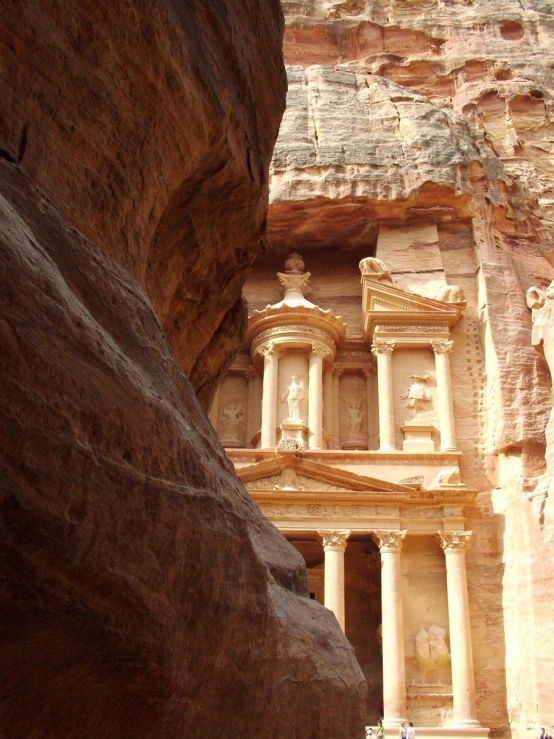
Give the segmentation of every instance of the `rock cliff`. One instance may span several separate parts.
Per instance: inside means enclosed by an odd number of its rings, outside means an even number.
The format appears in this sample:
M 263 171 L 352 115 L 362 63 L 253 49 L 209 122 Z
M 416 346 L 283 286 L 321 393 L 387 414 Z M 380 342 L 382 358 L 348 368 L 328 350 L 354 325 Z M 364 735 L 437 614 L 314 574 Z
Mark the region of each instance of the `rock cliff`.
M 208 401 L 212 385 L 236 348 L 245 311 L 239 294 L 246 271 L 261 249 L 265 236 L 269 161 L 284 104 L 285 81 L 281 54 L 282 16 L 276 0 L 235 1 L 71 2 L 5 2 L 2 17 L 2 89 L 0 95 L 0 379 L 2 577 L 0 658 L 5 668 L 0 688 L 1 732 L 4 736 L 77 737 L 359 737 L 364 679 L 333 615 L 308 599 L 302 559 L 261 515 L 234 474 L 198 400 Z
M 464 347 L 454 359 L 455 404 L 461 447 L 466 453 L 464 480 L 479 491 L 476 508 L 468 512 L 474 532 L 469 569 L 480 720 L 498 736 L 535 737 L 539 723 L 554 723 L 550 653 L 554 646 L 548 626 L 554 614 L 548 593 L 552 592 L 554 511 L 545 464 L 545 428 L 550 411 L 550 380 L 543 356 L 531 346 L 531 315 L 525 304 L 525 292 L 532 284 L 544 288 L 554 276 L 553 207 L 553 105 L 554 23 L 550 1 L 533 0 L 281 0 L 285 15 L 284 55 L 289 79 L 288 101 L 272 163 L 268 233 L 274 251 L 338 248 L 353 254 L 362 249 L 388 262 L 397 283 L 418 292 L 437 280 L 462 286 L 468 298 L 467 312 L 455 339 Z

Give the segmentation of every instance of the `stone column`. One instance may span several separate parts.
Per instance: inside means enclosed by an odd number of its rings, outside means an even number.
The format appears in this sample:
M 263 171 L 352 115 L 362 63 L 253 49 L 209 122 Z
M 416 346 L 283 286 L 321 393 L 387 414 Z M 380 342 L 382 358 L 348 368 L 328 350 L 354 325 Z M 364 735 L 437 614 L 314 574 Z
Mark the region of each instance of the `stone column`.
M 323 358 L 327 352 L 324 348 L 314 345 L 309 358 L 308 421 L 308 449 L 323 449 Z
M 325 430 L 329 437 L 333 437 L 333 374 L 332 369 L 328 369 L 324 374 L 323 387 L 323 425 Z
M 334 449 L 340 449 L 340 379 L 343 370 L 339 368 L 333 370 L 333 443 L 332 445 Z
M 246 376 L 248 383 L 247 409 L 246 426 L 246 446 L 251 446 L 252 438 L 256 432 L 255 393 L 256 389 L 255 384 L 255 377 L 256 373 L 254 367 L 250 366 L 246 371 Z
M 261 445 L 262 449 L 274 448 L 276 445 L 276 427 L 277 411 L 278 389 L 278 365 L 279 357 L 278 350 L 272 341 L 268 344 L 263 346 L 260 350 L 264 357 L 264 366 L 262 404 Z
M 218 385 L 211 404 L 208 416 L 211 423 L 213 427 L 216 432 L 218 431 L 219 403 L 220 389 L 220 383 Z
M 380 451 L 395 451 L 395 429 L 393 383 L 392 372 L 392 353 L 395 347 L 395 342 L 387 340 L 376 340 L 371 349 L 377 359 L 378 402 L 379 412 L 379 425 Z
M 324 584 L 324 606 L 333 611 L 344 633 L 345 630 L 345 605 L 344 582 L 344 554 L 346 547 L 347 539 L 351 532 L 347 530 L 320 531 L 317 532 L 321 537 L 325 555 Z
M 435 354 L 436 375 L 439 417 L 440 431 L 440 447 L 441 451 L 446 451 L 457 450 L 455 429 L 453 399 L 451 382 L 450 361 L 450 356 L 453 345 L 453 341 L 439 340 L 430 341 Z
M 254 380 L 254 392 L 255 396 L 254 417 L 254 423 L 255 433 L 261 430 L 261 411 L 262 407 L 263 385 L 262 377 L 260 373 L 256 372 Z
M 456 726 L 479 726 L 476 715 L 475 687 L 466 572 L 465 551 L 467 543 L 471 535 L 471 531 L 459 531 L 457 532 L 439 532 L 442 547 L 445 552 L 450 639 L 453 694 L 453 715 L 452 724 Z
M 367 428 L 368 450 L 372 449 L 372 445 L 373 441 L 372 437 L 374 414 L 374 410 L 372 406 L 372 398 L 373 384 L 374 370 L 373 369 L 364 369 L 364 374 L 366 381 L 366 398 Z
M 386 728 L 397 728 L 406 718 L 406 689 L 404 643 L 403 615 L 400 554 L 406 531 L 377 530 L 375 533 L 377 537 L 381 554 L 382 637 L 383 675 L 384 723 Z

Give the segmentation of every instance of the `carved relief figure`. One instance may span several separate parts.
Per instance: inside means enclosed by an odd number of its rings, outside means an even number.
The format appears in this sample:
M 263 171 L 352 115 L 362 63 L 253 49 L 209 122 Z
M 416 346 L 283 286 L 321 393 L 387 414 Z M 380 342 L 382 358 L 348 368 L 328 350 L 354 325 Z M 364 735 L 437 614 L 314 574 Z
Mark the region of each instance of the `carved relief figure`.
M 296 375 L 292 375 L 291 382 L 286 391 L 282 396 L 282 400 L 287 402 L 288 408 L 288 420 L 300 422 L 302 421 L 302 403 L 305 397 L 305 389 L 304 384 L 301 379 L 298 383 Z
M 428 683 L 430 674 L 432 673 L 436 681 L 440 681 L 440 671 L 450 663 L 450 653 L 446 641 L 447 630 L 434 623 L 426 630 L 421 622 L 418 631 L 415 636 L 415 652 L 417 664 L 420 671 L 422 683 L 424 684 Z
M 436 624 L 432 624 L 428 629 L 429 641 L 429 647 L 431 660 L 434 666 L 439 669 L 448 665 L 450 661 L 450 653 L 446 643 L 446 629 L 443 628 Z
M 452 486 L 459 486 L 463 485 L 461 474 L 459 467 L 451 467 L 440 471 L 437 475 L 433 483 L 433 487 L 438 488 Z
M 427 674 L 432 668 L 429 638 L 429 634 L 421 623 L 419 629 L 415 637 L 415 653 L 418 666 L 422 677 L 422 681 L 425 682 Z
M 419 375 L 411 375 L 410 377 L 413 381 L 406 393 L 400 396 L 401 399 L 407 399 L 406 407 L 413 409 L 413 420 L 417 420 L 418 412 L 425 408 L 425 404 L 431 401 L 432 397 L 428 392 L 424 384 L 430 379 L 428 375 L 421 376 Z
M 543 341 L 544 352 L 551 374 L 554 378 L 554 280 L 545 291 L 537 287 L 532 287 L 527 291 L 526 298 L 528 307 L 532 309 L 532 319 L 533 323 L 531 340 L 533 346 L 537 346 Z
M 349 438 L 357 438 L 361 436 L 363 423 L 363 418 L 361 410 L 362 397 L 353 398 L 348 398 L 343 400 L 343 407 L 345 412 L 348 429 Z
M 228 406 L 221 412 L 221 421 L 223 436 L 238 441 L 238 438 L 244 415 L 244 404 L 239 403 Z

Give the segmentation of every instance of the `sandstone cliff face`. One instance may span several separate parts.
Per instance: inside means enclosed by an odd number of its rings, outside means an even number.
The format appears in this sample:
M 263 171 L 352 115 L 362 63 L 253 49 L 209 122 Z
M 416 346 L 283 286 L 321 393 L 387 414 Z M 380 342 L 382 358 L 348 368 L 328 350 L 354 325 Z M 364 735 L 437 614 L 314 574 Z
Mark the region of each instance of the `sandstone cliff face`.
M 188 372 L 203 398 L 234 349 L 244 309 L 240 300 L 242 277 L 264 241 L 268 162 L 285 100 L 280 51 L 282 20 L 277 2 L 242 2 L 60 3 L 12 3 L 3 15 L 0 147 L 0 373 L 3 391 L 0 403 L 2 568 L 0 658 L 5 668 L 0 691 L 3 736 L 78 737 L 359 737 L 364 681 L 350 648 L 331 614 L 308 599 L 302 559 L 261 515 L 236 478 L 190 384 L 180 370 Z
M 552 215 L 553 197 L 553 20 L 551 3 L 537 0 L 281 0 L 285 15 L 284 52 L 289 81 L 288 102 L 272 162 L 268 232 L 276 252 L 334 247 L 353 253 L 363 248 L 390 263 L 395 280 L 404 287 L 423 292 L 438 280 L 463 286 L 469 301 L 465 317 L 456 330 L 457 352 L 453 359 L 455 403 L 460 446 L 465 453 L 464 480 L 480 491 L 475 508 L 467 511 L 474 534 L 469 557 L 469 571 L 480 720 L 499 736 L 534 736 L 540 723 L 554 724 L 553 673 L 548 656 L 554 647 L 548 624 L 552 622 L 553 498 L 545 472 L 545 428 L 550 411 L 550 380 L 544 359 L 530 344 L 530 314 L 525 304 L 525 290 L 533 283 L 545 287 L 554 276 Z

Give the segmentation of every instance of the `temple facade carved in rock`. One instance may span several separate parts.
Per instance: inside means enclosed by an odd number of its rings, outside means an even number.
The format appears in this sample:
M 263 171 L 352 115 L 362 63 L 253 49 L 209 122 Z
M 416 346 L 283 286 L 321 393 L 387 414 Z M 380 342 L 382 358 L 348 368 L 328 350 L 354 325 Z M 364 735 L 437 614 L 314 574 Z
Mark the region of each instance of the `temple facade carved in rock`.
M 393 733 L 403 720 L 416 720 L 420 736 L 488 736 L 477 716 L 469 602 L 465 558 L 471 532 L 463 508 L 473 503 L 477 491 L 466 484 L 462 474 L 464 452 L 458 446 L 451 358 L 459 351 L 456 330 L 467 306 L 462 288 L 445 284 L 437 300 L 396 285 L 387 264 L 374 256 L 361 259 L 358 266 L 359 294 L 347 308 L 348 317 L 339 315 L 324 299 L 315 303 L 308 299 L 311 277 L 300 254 L 291 253 L 276 276 L 284 293 L 281 300 L 252 311 L 243 347 L 219 388 L 209 414 L 242 481 L 264 514 L 306 558 L 310 595 L 331 610 L 354 646 L 369 685 L 368 721 L 383 715 L 386 728 Z M 276 293 L 268 275 L 260 282 L 255 271 L 244 292 L 262 298 L 260 283 L 270 296 Z M 328 293 L 338 293 L 332 274 L 325 278 Z

